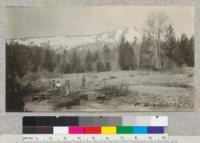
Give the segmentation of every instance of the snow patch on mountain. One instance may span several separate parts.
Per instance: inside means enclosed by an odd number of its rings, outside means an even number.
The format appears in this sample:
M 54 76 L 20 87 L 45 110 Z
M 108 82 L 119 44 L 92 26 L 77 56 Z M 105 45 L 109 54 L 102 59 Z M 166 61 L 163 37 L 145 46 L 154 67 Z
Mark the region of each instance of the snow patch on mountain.
M 101 43 L 107 44 L 108 43 L 114 43 L 118 44 L 121 40 L 123 36 L 125 39 L 125 41 L 128 41 L 130 43 L 134 42 L 135 40 L 139 43 L 141 42 L 142 38 L 141 34 L 139 32 L 138 33 L 136 28 L 129 26 L 131 27 L 124 27 L 116 29 L 112 31 L 110 31 L 95 35 L 72 36 L 52 37 L 32 38 L 20 39 L 8 40 L 7 43 L 9 44 L 12 42 L 28 46 L 39 46 L 48 45 L 52 48 L 56 49 L 61 48 L 71 49 L 72 48 L 83 46 L 90 44 Z
M 123 33 L 126 42 L 127 41 L 130 43 L 134 42 L 136 39 L 137 42 L 141 42 L 142 38 L 141 34 L 135 31 L 137 30 L 132 27 L 128 27 L 124 32 L 124 35 Z

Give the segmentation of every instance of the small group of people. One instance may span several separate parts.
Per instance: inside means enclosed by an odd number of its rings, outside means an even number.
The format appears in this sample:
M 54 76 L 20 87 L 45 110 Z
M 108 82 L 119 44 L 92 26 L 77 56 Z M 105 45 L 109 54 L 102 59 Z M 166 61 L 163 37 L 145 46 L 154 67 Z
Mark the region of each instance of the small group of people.
M 53 90 L 57 90 L 59 93 L 59 95 L 61 95 L 63 88 L 64 87 L 65 95 L 65 96 L 69 96 L 70 94 L 70 81 L 69 80 L 65 80 L 65 81 L 64 85 L 58 80 L 58 81 L 53 80 L 52 82 L 52 86 Z
M 56 81 L 57 80 L 52 80 L 52 86 L 53 90 L 55 90 L 59 92 L 59 95 L 61 95 L 64 87 L 64 90 L 65 94 L 63 95 L 68 96 L 69 96 L 71 92 L 71 85 L 70 80 L 65 80 L 64 84 L 61 83 L 60 80 Z M 82 82 L 81 87 L 84 88 L 85 88 L 86 84 L 86 78 L 84 74 L 83 73 L 81 80 L 81 84 Z

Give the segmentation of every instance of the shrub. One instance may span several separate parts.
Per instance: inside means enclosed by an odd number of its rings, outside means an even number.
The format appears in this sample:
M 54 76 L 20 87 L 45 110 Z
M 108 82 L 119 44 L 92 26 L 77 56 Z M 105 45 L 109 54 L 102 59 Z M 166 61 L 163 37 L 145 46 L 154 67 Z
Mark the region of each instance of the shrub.
M 111 76 L 110 79 L 116 79 L 118 77 L 114 76 Z
M 101 89 L 100 88 L 100 92 L 106 95 L 107 96 L 127 96 L 129 94 L 129 90 L 128 85 L 122 84 L 120 85 L 110 85 L 106 86 Z
M 40 79 L 40 75 L 36 73 L 27 73 L 29 74 L 25 75 L 23 79 L 29 81 L 38 81 L 36 80 Z
M 31 94 L 32 89 L 32 85 L 28 83 L 29 84 L 23 85 L 22 83 L 17 80 L 13 78 L 7 77 L 6 88 L 6 111 L 9 112 L 23 112 L 24 110 L 24 105 L 25 105 L 24 101 L 24 97 L 27 95 Z

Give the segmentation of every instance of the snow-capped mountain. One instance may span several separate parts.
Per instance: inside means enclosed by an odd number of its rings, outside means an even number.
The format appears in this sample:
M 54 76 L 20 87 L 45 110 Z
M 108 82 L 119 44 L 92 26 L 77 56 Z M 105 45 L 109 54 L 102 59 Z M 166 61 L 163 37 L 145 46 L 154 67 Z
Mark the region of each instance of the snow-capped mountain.
M 139 44 L 141 41 L 142 37 L 140 33 L 138 32 L 137 32 L 136 28 L 132 27 L 124 27 L 122 28 L 116 29 L 112 31 L 110 31 L 95 35 L 90 35 L 72 36 L 52 37 L 46 37 L 18 39 L 8 40 L 7 42 L 8 44 L 12 42 L 28 46 L 41 46 L 45 44 L 47 44 L 52 48 L 57 49 L 64 48 L 69 49 L 77 47 L 81 47 L 81 46 L 85 47 L 88 45 L 94 45 L 98 43 L 109 44 L 118 44 L 123 36 L 125 39 L 125 41 L 127 41 L 130 43 L 134 42 L 135 39 Z
M 141 34 L 135 29 L 137 28 L 131 27 L 123 27 L 125 28 L 120 28 L 112 31 L 110 32 L 105 32 L 101 34 L 98 35 L 97 38 L 98 41 L 115 42 L 120 42 L 121 38 L 124 37 L 126 42 L 127 40 L 128 42 L 131 43 L 135 40 L 136 37 L 137 39 L 138 40 L 136 41 L 141 42 L 142 36 L 141 38 Z

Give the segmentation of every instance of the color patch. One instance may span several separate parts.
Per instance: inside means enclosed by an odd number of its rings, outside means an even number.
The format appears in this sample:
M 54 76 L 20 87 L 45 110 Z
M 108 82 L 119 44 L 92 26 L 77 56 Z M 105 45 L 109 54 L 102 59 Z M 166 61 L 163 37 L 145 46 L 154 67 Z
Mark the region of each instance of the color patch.
M 75 127 L 71 126 L 73 127 L 69 127 L 69 134 L 84 134 L 84 127 L 80 127 L 74 126 Z
M 23 130 L 23 134 L 37 134 L 36 129 L 35 127 L 25 127 L 24 125 Z
M 53 134 L 53 127 L 36 127 L 36 133 L 39 134 Z
M 95 118 L 98 118 L 96 117 L 92 117 L 84 116 L 82 117 L 83 116 L 79 117 L 79 126 L 99 126 L 95 124 Z
M 105 127 L 101 127 L 101 134 L 116 134 L 116 127 L 114 126 L 103 126 Z
M 121 126 L 122 122 L 122 117 L 115 116 L 113 117 L 109 116 L 101 117 L 102 116 L 94 118 L 94 122 L 95 126 Z M 89 125 L 88 125 L 86 126 L 91 126 Z
M 136 117 L 128 116 L 126 116 L 122 118 L 122 125 L 120 126 L 135 126 L 136 124 Z
M 53 127 L 23 127 L 23 133 L 26 134 L 53 134 Z
M 84 127 L 84 133 L 87 134 L 101 134 L 101 127 Z
M 151 125 L 149 126 L 159 126 L 157 127 L 162 126 L 164 126 L 162 127 L 167 126 L 168 126 L 168 118 L 165 116 L 152 116 L 151 119 Z
M 48 116 L 40 116 L 36 117 L 32 116 L 27 116 L 29 117 L 23 117 L 23 126 L 79 126 L 79 117 L 75 117 L 69 116 L 71 117 L 66 117 L 60 116 L 62 117 Z
M 129 126 L 118 126 L 117 129 L 117 134 L 133 134 L 133 127 Z
M 163 134 L 164 132 L 164 127 L 148 127 L 148 133 L 151 134 Z
M 67 127 L 53 127 L 53 133 L 56 134 L 68 134 L 69 132 L 69 128 Z
M 136 117 L 136 125 L 134 126 L 150 126 L 151 124 L 151 117 L 147 116 L 140 116 Z
M 135 126 L 133 129 L 134 134 L 147 134 L 148 132 L 148 128 L 144 126 Z

